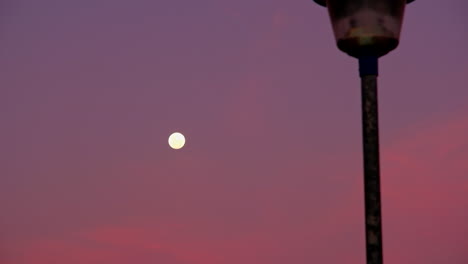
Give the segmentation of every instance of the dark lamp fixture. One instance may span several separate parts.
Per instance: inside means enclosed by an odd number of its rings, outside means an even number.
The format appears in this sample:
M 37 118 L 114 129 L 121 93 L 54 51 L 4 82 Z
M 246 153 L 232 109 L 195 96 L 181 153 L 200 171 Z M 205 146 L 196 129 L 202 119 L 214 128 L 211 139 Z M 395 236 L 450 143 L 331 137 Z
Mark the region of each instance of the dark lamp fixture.
M 339 49 L 351 56 L 357 58 L 365 56 L 370 56 L 381 57 L 394 49 L 398 46 L 405 5 L 415 0 L 317 0 L 313 0 L 318 4 L 327 7 L 331 21 L 336 42 Z

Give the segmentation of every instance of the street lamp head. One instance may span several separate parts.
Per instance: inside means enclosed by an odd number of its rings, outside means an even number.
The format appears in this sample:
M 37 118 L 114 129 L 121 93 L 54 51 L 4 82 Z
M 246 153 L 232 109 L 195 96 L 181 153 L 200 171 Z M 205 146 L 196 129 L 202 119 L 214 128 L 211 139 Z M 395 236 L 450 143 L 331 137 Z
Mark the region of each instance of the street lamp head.
M 326 1 L 328 0 L 315 0 L 313 1 L 320 5 L 326 7 Z M 407 0 L 407 2 L 406 0 L 407 4 L 412 2 L 415 0 Z
M 406 4 L 415 0 L 336 0 L 313 0 L 317 3 L 327 7 L 331 21 L 338 48 L 349 55 L 358 58 L 365 56 L 372 56 L 379 57 L 386 54 L 398 46 L 404 11 Z

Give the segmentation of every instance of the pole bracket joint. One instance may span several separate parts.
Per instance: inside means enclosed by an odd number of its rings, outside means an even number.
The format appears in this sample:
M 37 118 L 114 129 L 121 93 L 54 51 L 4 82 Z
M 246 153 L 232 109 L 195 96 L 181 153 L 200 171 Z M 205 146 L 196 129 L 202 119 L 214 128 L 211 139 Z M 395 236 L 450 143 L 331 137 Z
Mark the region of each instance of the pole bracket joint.
M 362 56 L 360 57 L 359 58 L 359 72 L 361 77 L 369 75 L 373 75 L 378 76 L 378 57 L 376 56 Z

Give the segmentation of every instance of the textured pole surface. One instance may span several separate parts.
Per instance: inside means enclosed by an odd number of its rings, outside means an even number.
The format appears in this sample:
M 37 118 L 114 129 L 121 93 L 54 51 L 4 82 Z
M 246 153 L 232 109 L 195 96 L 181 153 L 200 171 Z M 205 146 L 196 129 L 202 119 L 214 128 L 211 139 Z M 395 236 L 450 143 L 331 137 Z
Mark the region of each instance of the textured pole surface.
M 365 211 L 366 244 L 367 264 L 383 264 L 382 243 L 381 206 L 380 193 L 380 179 L 379 156 L 379 143 L 378 120 L 377 87 L 377 71 L 375 68 L 375 74 L 369 75 L 361 71 L 362 91 L 362 112 L 363 134 L 364 170 Z

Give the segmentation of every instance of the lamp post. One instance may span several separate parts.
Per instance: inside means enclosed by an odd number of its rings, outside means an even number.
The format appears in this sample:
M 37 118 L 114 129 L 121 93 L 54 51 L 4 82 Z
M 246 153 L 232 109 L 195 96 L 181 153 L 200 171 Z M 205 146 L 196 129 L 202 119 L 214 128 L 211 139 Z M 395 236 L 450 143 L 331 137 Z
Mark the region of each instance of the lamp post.
M 313 0 L 319 4 L 327 7 L 331 21 L 338 49 L 359 60 L 359 71 L 361 79 L 363 144 L 365 208 L 366 252 L 367 264 L 383 264 L 380 183 L 380 171 L 377 90 L 378 58 L 395 49 L 398 45 L 404 11 L 406 4 L 415 0 Z

